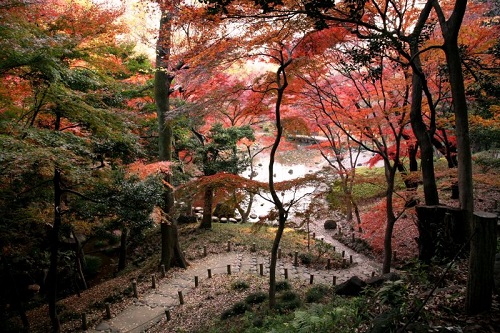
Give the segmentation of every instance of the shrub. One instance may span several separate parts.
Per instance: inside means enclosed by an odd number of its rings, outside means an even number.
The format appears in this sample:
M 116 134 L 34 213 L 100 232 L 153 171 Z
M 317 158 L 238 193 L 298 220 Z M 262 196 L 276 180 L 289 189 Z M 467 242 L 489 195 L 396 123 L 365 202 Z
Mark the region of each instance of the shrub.
M 245 313 L 246 311 L 250 310 L 249 306 L 246 303 L 242 302 L 237 302 L 229 309 L 228 309 L 222 313 L 221 318 L 222 319 L 224 320 L 229 318 L 230 317 L 240 315 Z
M 86 265 L 85 268 L 85 272 L 90 275 L 96 275 L 100 271 L 102 264 L 102 259 L 96 256 L 86 255 L 85 258 Z
M 257 292 L 256 292 L 249 295 L 245 298 L 245 302 L 248 304 L 258 304 L 264 302 L 267 298 L 267 294 L 261 291 Z
M 306 293 L 306 302 L 309 303 L 314 303 L 318 302 L 324 298 L 327 293 L 329 289 L 326 285 L 319 284 L 309 289 Z
M 234 282 L 233 282 L 231 286 L 233 290 L 245 290 L 249 288 L 249 284 L 248 283 L 244 281 L 239 280 Z
M 277 292 L 281 291 L 290 290 L 291 288 L 289 282 L 285 280 L 281 281 L 277 281 L 276 284 L 276 290 Z
M 295 310 L 296 309 L 301 307 L 302 303 L 298 294 L 292 291 L 285 291 L 278 299 L 275 308 L 278 312 L 283 313 Z
M 302 264 L 304 265 L 308 265 L 312 263 L 313 259 L 313 258 L 312 254 L 308 253 L 303 253 L 299 254 L 299 256 L 300 259 Z

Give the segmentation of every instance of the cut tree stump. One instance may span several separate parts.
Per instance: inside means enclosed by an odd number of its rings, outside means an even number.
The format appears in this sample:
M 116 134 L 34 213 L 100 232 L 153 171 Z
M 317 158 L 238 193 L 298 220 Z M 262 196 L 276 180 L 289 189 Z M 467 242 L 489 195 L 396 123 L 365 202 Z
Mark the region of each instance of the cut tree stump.
M 467 283 L 466 306 L 466 312 L 469 314 L 475 314 L 490 310 L 492 302 L 492 296 L 494 285 L 494 267 L 496 247 L 496 228 L 498 216 L 496 214 L 485 212 L 476 212 L 473 216 L 471 231 L 473 236 L 470 244 L 469 273 Z

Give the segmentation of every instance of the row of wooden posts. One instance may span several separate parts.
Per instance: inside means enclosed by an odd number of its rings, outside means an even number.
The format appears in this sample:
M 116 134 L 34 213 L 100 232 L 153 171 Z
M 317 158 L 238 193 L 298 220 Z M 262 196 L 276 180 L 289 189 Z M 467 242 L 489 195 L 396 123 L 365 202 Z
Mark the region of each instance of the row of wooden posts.
M 138 298 L 137 282 L 134 278 L 131 282 L 132 286 L 132 293 L 134 298 Z M 105 303 L 105 319 L 111 319 L 110 303 Z M 87 316 L 84 312 L 81 317 L 82 321 L 82 329 L 86 331 L 88 327 L 87 320 Z M 153 289 L 157 289 L 157 281 L 156 274 L 151 274 L 151 285 Z M 294 251 L 294 261 L 293 266 L 297 267 L 299 266 L 298 259 L 298 251 Z M 160 270 L 162 279 L 166 277 L 166 270 L 164 265 L 161 265 Z M 182 291 L 178 291 L 179 303 L 184 305 L 184 299 Z M 259 273 L 262 277 L 264 274 L 264 263 L 259 263 Z M 347 263 L 346 252 L 343 249 L 342 253 L 343 263 L 344 267 Z M 199 285 L 199 277 L 194 275 L 194 285 L 196 289 Z M 168 309 L 166 309 L 165 314 L 167 321 L 171 321 L 171 316 Z M 331 259 L 328 257 L 326 269 L 331 270 Z M 228 240 L 227 247 L 227 251 L 230 252 L 232 248 L 232 243 Z M 284 278 L 288 280 L 288 268 L 284 268 Z M 337 282 L 337 278 L 334 274 L 332 277 L 332 284 L 335 286 Z M 206 246 L 203 246 L 203 255 L 205 258 L 208 254 Z M 212 278 L 212 270 L 207 268 L 207 274 L 208 278 Z M 310 284 L 314 284 L 314 274 L 310 274 L 310 278 L 309 280 Z M 231 276 L 231 265 L 227 265 L 227 274 Z M 252 243 L 251 252 L 256 252 L 256 244 Z M 277 254 L 280 260 L 282 257 L 282 252 L 280 247 Z M 352 265 L 353 262 L 353 256 L 349 255 L 349 261 Z M 372 276 L 374 276 L 376 272 L 372 272 Z M 315 237 L 314 232 L 312 237 Z M 333 250 L 336 250 L 334 245 Z

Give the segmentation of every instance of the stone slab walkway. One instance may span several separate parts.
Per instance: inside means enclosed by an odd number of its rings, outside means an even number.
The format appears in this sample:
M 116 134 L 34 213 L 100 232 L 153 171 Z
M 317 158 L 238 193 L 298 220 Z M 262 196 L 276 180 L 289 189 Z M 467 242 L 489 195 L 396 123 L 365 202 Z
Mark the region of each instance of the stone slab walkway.
M 228 252 L 214 256 L 210 256 L 194 262 L 185 270 L 176 272 L 170 277 L 159 280 L 155 289 L 151 289 L 148 293 L 139 296 L 134 303 L 111 319 L 102 321 L 93 328 L 87 331 L 93 333 L 106 333 L 110 332 L 123 333 L 135 333 L 142 332 L 153 326 L 165 316 L 165 310 L 171 310 L 180 304 L 179 291 L 183 297 L 188 297 L 190 291 L 195 289 L 195 277 L 198 277 L 199 281 L 208 278 L 208 268 L 212 275 L 228 274 L 228 265 L 230 265 L 231 274 L 237 274 L 241 272 L 260 274 L 260 265 L 262 265 L 264 275 L 269 275 L 269 263 L 270 259 L 251 253 Z M 354 275 L 365 279 L 371 277 L 372 272 L 380 272 L 380 266 L 370 259 L 351 250 L 327 235 L 319 235 L 315 238 L 320 238 L 336 247 L 337 252 L 345 251 L 345 257 L 349 260 L 351 254 L 353 258 L 353 264 L 346 269 L 336 270 L 314 270 L 304 266 L 295 267 L 289 263 L 278 261 L 278 277 L 284 278 L 286 268 L 289 280 L 298 278 L 308 281 L 313 277 L 314 283 L 332 284 L 335 276 L 336 284 L 342 283 Z

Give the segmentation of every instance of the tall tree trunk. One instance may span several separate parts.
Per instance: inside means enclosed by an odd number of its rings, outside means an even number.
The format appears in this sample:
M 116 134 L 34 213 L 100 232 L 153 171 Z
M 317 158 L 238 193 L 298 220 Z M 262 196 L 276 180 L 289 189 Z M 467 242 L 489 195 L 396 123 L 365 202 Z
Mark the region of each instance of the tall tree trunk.
M 28 333 L 30 325 L 23 304 L 17 283 L 13 275 L 9 264 L 4 256 L 2 256 L 2 260 L 4 264 L 4 267 L 6 271 L 12 287 L 10 288 L 11 294 L 11 301 L 14 305 L 17 310 L 18 310 L 21 321 L 23 325 L 23 331 Z
M 212 227 L 212 216 L 213 198 L 213 194 L 214 190 L 211 186 L 207 186 L 204 192 L 204 205 L 202 221 L 201 220 L 200 228 L 205 229 L 211 229 Z
M 385 165 L 386 172 L 387 189 L 386 196 L 386 219 L 387 217 L 386 226 L 384 240 L 384 255 L 382 271 L 383 274 L 390 272 L 392 260 L 392 236 L 396 218 L 394 213 L 393 202 L 395 171 L 396 166 L 393 167 L 389 165 Z
M 162 8 L 161 14 L 159 32 L 156 48 L 156 59 L 155 88 L 154 86 L 156 108 L 158 121 L 159 143 L 159 157 L 160 161 L 172 161 L 172 143 L 173 137 L 172 120 L 169 116 L 170 106 L 170 96 L 171 84 L 174 77 L 169 71 L 170 65 L 170 53 L 172 33 L 171 22 L 173 17 L 172 13 Z M 179 263 L 180 267 L 187 268 L 187 264 L 183 256 L 182 251 L 170 251 L 179 247 L 177 235 L 177 230 L 171 234 L 170 230 L 177 227 L 176 221 L 172 215 L 172 210 L 174 202 L 173 193 L 171 187 L 166 187 L 164 195 L 164 205 L 163 209 L 167 216 L 171 227 L 167 228 L 161 228 L 162 247 L 160 265 L 164 265 L 167 270 L 172 263 Z M 172 176 L 168 174 L 165 178 L 166 183 L 172 184 Z M 170 244 L 171 240 L 175 244 Z
M 56 305 L 57 297 L 57 281 L 59 241 L 59 236 L 61 224 L 61 202 L 62 190 L 60 186 L 61 177 L 60 170 L 55 166 L 53 182 L 54 188 L 54 222 L 49 236 L 50 250 L 50 261 L 47 285 L 47 293 L 49 308 L 49 316 L 51 321 L 53 333 L 60 333 L 60 322 L 57 313 Z
M 73 237 L 75 240 L 75 268 L 82 284 L 84 291 L 88 288 L 83 270 L 83 266 L 85 266 L 85 259 L 82 247 L 73 228 L 72 228 L 71 232 L 72 232 Z
M 121 232 L 120 242 L 119 255 L 118 271 L 121 271 L 126 268 L 127 264 L 127 246 L 129 229 L 125 226 L 123 226 Z
M 277 255 L 279 246 L 287 218 L 288 213 L 276 192 L 274 184 L 274 166 L 275 156 L 280 143 L 283 132 L 283 129 L 281 123 L 281 103 L 288 83 L 285 68 L 292 62 L 291 53 L 292 52 L 288 51 L 288 60 L 282 62 L 277 72 L 276 82 L 278 86 L 277 91 L 277 97 L 275 105 L 276 127 L 276 136 L 271 149 L 268 171 L 269 171 L 269 176 L 268 180 L 270 193 L 276 208 L 278 211 L 278 229 L 276 233 L 271 252 L 269 287 L 269 307 L 274 308 L 276 304 L 276 275 Z
M 413 131 L 418 141 L 421 153 L 421 167 L 425 201 L 426 205 L 439 205 L 439 198 L 434 171 L 434 157 L 433 146 L 431 140 L 434 129 L 432 123 L 429 131 L 423 120 L 422 115 L 422 99 L 423 85 L 422 80 L 424 79 L 421 70 L 421 63 L 418 51 L 417 37 L 414 42 L 412 42 L 411 51 L 414 61 L 414 67 L 412 77 L 412 92 L 410 114 L 410 119 Z

